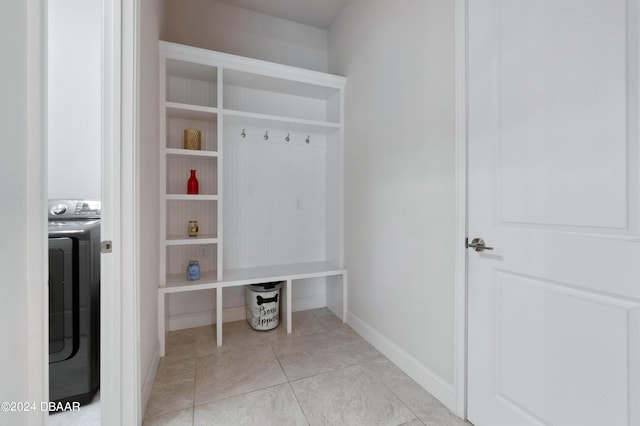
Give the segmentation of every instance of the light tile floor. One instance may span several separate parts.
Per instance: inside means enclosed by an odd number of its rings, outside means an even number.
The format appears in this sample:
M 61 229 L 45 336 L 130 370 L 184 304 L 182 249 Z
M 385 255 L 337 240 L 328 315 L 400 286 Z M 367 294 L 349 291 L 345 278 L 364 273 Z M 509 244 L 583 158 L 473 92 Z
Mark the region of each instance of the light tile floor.
M 191 425 L 389 425 L 433 425 L 444 426 L 468 424 L 451 414 L 447 409 L 328 310 L 324 308 L 293 313 L 293 334 L 287 335 L 283 324 L 271 331 L 253 331 L 245 320 L 224 324 L 224 346 L 216 347 L 215 325 L 172 332 L 168 336 L 166 357 L 161 360 L 143 424 L 147 426 L 166 425 L 186 426 Z
M 57 412 L 49 414 L 49 426 L 100 426 L 101 422 L 101 415 L 100 394 L 99 391 L 90 403 L 85 405 L 82 405 L 79 410 L 75 411 Z

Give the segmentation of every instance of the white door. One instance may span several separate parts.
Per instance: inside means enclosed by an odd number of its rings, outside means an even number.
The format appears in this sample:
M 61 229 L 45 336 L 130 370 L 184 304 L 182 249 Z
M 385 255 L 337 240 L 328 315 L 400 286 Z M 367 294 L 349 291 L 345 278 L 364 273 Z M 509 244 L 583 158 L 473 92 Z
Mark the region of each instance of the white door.
M 640 315 L 639 106 L 639 0 L 472 0 L 468 2 L 468 83 L 469 239 L 482 238 L 494 250 L 468 251 L 468 419 L 477 426 L 524 425 L 640 425 Z

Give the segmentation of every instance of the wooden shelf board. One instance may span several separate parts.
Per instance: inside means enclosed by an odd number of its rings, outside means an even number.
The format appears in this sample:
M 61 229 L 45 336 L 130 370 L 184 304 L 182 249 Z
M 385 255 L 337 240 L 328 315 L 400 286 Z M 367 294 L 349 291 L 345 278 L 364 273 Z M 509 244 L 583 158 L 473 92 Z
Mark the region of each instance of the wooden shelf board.
M 196 237 L 189 237 L 186 235 L 168 235 L 165 244 L 169 246 L 170 245 L 183 245 L 216 244 L 219 242 L 217 235 L 208 235 L 200 235 Z
M 200 194 L 166 194 L 165 197 L 166 200 L 174 200 L 195 201 L 218 201 L 218 195 Z
M 176 274 L 168 274 L 166 277 L 166 287 L 160 287 L 160 293 L 170 293 L 217 288 L 218 287 L 217 276 L 217 271 L 201 271 L 200 280 L 190 281 L 186 279 L 186 273 Z
M 165 102 L 166 112 L 169 117 L 186 118 L 184 119 L 211 122 L 216 122 L 219 109 L 214 107 L 211 107 L 173 102 L 168 101 Z
M 215 273 L 208 273 L 212 274 L 206 277 L 203 275 L 197 284 L 193 281 L 187 281 L 183 274 L 174 275 L 167 275 L 167 287 L 160 287 L 160 293 L 170 293 L 200 290 L 222 287 L 227 287 L 293 279 L 299 279 L 321 277 L 336 275 L 341 275 L 345 273 L 345 269 L 332 264 L 328 262 L 310 262 L 306 263 L 301 263 L 281 265 L 274 265 L 251 268 L 230 269 L 223 271 L 223 280 L 219 281 L 214 277 Z
M 273 128 L 277 128 L 302 131 L 313 133 L 328 133 L 341 128 L 340 123 L 302 119 L 272 115 L 230 110 L 223 110 L 224 119 L 233 124 L 244 125 L 267 126 Z
M 169 156 L 184 157 L 218 157 L 218 151 L 196 150 L 183 149 L 169 148 L 165 148 L 165 154 Z
M 198 80 L 205 81 L 212 83 L 217 83 L 217 67 L 212 65 L 201 64 L 179 59 L 167 58 L 166 65 L 166 72 L 168 76 L 173 76 Z
M 307 263 L 300 263 L 280 265 L 273 265 L 250 268 L 228 269 L 223 271 L 223 281 L 231 283 L 249 281 L 264 282 L 259 280 L 267 279 L 270 281 L 275 281 L 289 279 L 311 278 L 320 276 L 335 275 L 343 274 L 344 269 L 332 264 L 328 262 L 309 262 Z

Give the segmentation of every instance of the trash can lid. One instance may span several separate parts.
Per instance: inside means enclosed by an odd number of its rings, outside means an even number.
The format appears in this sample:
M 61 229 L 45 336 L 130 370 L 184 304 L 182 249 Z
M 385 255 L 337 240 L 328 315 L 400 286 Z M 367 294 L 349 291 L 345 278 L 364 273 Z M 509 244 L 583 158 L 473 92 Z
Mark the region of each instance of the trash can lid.
M 249 289 L 256 292 L 267 292 L 271 291 L 278 290 L 282 287 L 283 283 L 283 281 L 277 281 L 279 282 L 274 282 L 254 284 L 248 285 Z

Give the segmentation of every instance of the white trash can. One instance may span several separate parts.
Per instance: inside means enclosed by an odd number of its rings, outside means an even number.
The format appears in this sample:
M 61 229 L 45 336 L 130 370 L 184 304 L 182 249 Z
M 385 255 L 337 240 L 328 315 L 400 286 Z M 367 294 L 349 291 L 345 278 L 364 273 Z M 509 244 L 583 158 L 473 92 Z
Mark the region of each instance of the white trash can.
M 276 328 L 279 322 L 279 314 L 280 290 L 282 286 L 282 281 L 268 283 L 248 285 L 245 288 L 246 318 L 253 329 L 258 330 L 270 330 Z

